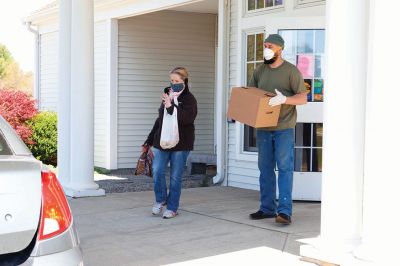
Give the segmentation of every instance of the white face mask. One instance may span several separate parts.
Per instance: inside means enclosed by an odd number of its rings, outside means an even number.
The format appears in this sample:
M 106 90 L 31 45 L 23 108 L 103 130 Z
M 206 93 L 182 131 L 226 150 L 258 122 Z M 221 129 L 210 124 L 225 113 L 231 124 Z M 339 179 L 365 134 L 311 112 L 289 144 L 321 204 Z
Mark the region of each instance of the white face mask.
M 265 48 L 264 51 L 264 56 L 265 60 L 269 60 L 273 58 L 275 53 L 274 52 L 274 51 L 268 48 Z

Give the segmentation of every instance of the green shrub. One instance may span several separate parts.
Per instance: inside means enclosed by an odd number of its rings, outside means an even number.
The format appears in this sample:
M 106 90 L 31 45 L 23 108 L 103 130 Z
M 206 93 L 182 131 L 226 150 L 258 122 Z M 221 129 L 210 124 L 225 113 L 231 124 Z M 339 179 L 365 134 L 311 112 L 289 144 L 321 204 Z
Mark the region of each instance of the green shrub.
M 31 150 L 33 155 L 39 160 L 45 164 L 49 164 L 55 166 L 57 165 L 57 114 L 53 112 L 41 112 L 26 123 L 29 125 L 33 132 L 32 137 L 34 144 L 28 145 Z
M 94 168 L 94 172 L 98 174 L 105 175 L 107 175 L 111 173 L 111 171 L 107 169 L 100 167 L 95 166 Z

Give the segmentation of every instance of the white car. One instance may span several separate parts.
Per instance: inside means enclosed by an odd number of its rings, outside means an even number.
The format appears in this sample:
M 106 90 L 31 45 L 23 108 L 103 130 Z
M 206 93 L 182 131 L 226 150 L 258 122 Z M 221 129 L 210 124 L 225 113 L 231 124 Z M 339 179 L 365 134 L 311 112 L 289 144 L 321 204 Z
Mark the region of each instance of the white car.
M 0 266 L 7 265 L 36 265 L 67 266 L 83 265 L 83 259 L 78 237 L 74 227 L 72 214 L 63 190 L 54 173 L 44 169 L 41 162 L 35 159 L 29 150 L 8 123 L 0 115 Z

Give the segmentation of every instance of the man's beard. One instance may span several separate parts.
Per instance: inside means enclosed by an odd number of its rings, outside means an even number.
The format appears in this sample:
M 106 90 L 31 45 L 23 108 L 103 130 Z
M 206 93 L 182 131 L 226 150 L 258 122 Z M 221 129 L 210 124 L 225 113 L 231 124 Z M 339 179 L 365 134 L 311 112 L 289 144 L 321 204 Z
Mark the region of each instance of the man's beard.
M 268 60 L 267 61 L 264 57 L 264 64 L 269 64 L 269 65 L 274 63 L 277 59 L 279 57 L 275 56 L 274 57 Z

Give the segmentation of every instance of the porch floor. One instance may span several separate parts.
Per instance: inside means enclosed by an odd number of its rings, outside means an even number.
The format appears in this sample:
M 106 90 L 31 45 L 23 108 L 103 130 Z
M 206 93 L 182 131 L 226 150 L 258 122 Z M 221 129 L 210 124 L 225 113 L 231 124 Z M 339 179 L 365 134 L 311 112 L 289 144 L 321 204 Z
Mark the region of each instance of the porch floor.
M 184 265 L 221 265 L 222 261 L 227 262 L 232 259 L 231 265 L 243 265 L 243 263 L 256 261 L 271 262 L 276 257 L 281 263 L 283 258 L 292 262 L 278 265 L 302 265 L 307 263 L 300 262 L 298 256 L 301 243 L 297 240 L 318 236 L 320 224 L 320 203 L 298 202 L 294 203 L 293 223 L 289 226 L 279 226 L 271 219 L 255 221 L 248 219 L 248 214 L 258 208 L 259 192 L 255 191 L 228 187 L 206 187 L 199 188 L 183 189 L 179 214 L 175 219 L 165 220 L 150 214 L 154 194 L 150 191 L 142 192 L 112 193 L 104 197 L 92 198 L 69 199 L 84 254 L 85 265 L 92 266 L 110 265 L 115 266 L 140 265 L 160 265 L 171 264 L 180 262 Z

